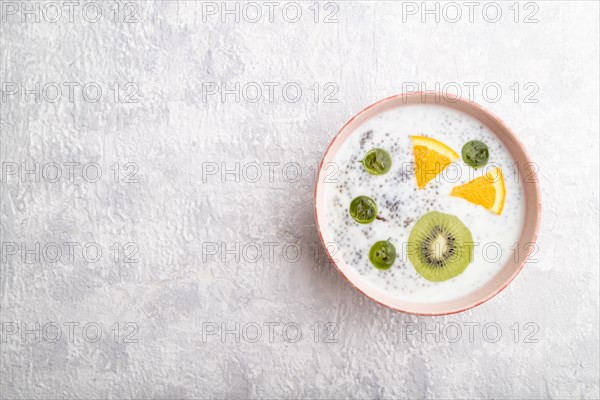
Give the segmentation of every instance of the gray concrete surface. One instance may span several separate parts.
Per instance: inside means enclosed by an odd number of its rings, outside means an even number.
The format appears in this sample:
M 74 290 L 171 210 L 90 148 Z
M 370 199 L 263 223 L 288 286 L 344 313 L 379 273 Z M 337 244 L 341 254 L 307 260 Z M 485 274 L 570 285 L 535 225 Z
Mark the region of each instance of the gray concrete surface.
M 2 87 L 0 153 L 2 164 L 0 306 L 0 398 L 18 398 L 599 398 L 599 236 L 598 232 L 599 136 L 599 5 L 595 2 L 477 3 L 471 11 L 465 3 L 427 3 L 436 14 L 425 14 L 422 2 L 236 3 L 179 1 L 39 3 L 1 1 L 0 64 Z M 535 257 L 509 287 L 490 302 L 465 313 L 438 318 L 413 317 L 385 309 L 357 293 L 326 260 L 314 227 L 312 197 L 315 168 L 334 133 L 357 111 L 379 99 L 420 85 L 433 90 L 460 91 L 502 116 L 520 136 L 538 164 L 543 194 L 543 222 Z

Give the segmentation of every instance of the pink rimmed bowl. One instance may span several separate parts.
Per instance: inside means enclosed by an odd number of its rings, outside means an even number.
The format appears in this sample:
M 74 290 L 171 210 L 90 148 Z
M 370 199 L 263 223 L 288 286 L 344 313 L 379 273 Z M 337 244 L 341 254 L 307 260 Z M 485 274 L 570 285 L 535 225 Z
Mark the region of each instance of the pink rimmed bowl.
M 534 247 L 529 245 L 526 252 L 518 252 L 516 259 L 511 257 L 497 274 L 482 287 L 462 297 L 449 301 L 427 304 L 402 301 L 387 294 L 368 284 L 357 270 L 340 259 L 332 257 L 328 243 L 334 242 L 328 232 L 323 229 L 320 223 L 324 218 L 325 201 L 324 196 L 324 165 L 332 161 L 336 153 L 348 138 L 357 132 L 357 128 L 367 120 L 387 110 L 412 104 L 428 104 L 442 105 L 467 113 L 488 127 L 501 141 L 507 148 L 519 169 L 520 175 L 529 177 L 523 183 L 525 202 L 525 217 L 519 243 L 535 243 L 541 221 L 541 197 L 537 177 L 531 170 L 532 161 L 523 144 L 512 130 L 499 118 L 481 106 L 465 99 L 443 95 L 433 92 L 418 92 L 407 94 L 399 94 L 379 101 L 365 108 L 347 122 L 336 135 L 326 150 L 320 165 L 314 195 L 314 201 L 316 224 L 322 242 L 331 260 L 345 278 L 357 289 L 371 299 L 387 307 L 410 314 L 435 316 L 461 312 L 477 306 L 487 301 L 503 290 L 519 273 Z

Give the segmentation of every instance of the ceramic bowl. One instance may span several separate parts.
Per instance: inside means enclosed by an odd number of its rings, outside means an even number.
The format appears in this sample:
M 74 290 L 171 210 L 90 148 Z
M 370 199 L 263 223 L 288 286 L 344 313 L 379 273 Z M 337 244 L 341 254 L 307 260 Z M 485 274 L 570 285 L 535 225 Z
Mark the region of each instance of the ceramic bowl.
M 492 298 L 506 287 L 519 273 L 534 247 L 529 245 L 527 252 L 519 252 L 517 259 L 511 257 L 497 274 L 483 286 L 465 296 L 444 302 L 424 304 L 402 301 L 378 290 L 365 282 L 365 278 L 358 274 L 355 268 L 347 264 L 342 260 L 331 257 L 327 244 L 332 242 L 328 232 L 324 231 L 319 223 L 323 219 L 324 201 L 324 176 L 326 176 L 323 166 L 330 162 L 343 143 L 353 134 L 358 134 L 357 128 L 365 121 L 390 109 L 418 103 L 427 103 L 445 106 L 459 110 L 472 116 L 488 127 L 504 144 L 517 164 L 521 176 L 528 178 L 523 180 L 523 189 L 525 197 L 525 217 L 519 243 L 535 243 L 540 223 L 541 213 L 541 197 L 537 177 L 532 168 L 532 162 L 524 146 L 515 133 L 499 118 L 481 106 L 465 99 L 443 95 L 433 92 L 418 92 L 407 94 L 401 94 L 384 99 L 364 109 L 346 123 L 336 135 L 326 150 L 320 165 L 314 196 L 315 215 L 317 228 L 321 239 L 332 261 L 346 279 L 362 293 L 377 302 L 398 311 L 420 315 L 444 315 L 461 312 L 477 306 Z

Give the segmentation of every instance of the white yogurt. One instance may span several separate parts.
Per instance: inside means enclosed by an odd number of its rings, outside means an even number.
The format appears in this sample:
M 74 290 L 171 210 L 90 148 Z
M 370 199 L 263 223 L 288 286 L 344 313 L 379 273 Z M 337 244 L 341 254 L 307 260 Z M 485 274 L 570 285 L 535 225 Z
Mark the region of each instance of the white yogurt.
M 346 141 L 331 160 L 340 168 L 336 176 L 337 182 L 323 185 L 326 204 L 322 228 L 328 232 L 338 248 L 335 258 L 344 260 L 349 266 L 356 269 L 364 278 L 384 292 L 401 300 L 418 303 L 443 302 L 461 297 L 481 287 L 498 273 L 509 257 L 514 257 L 515 243 L 519 240 L 524 218 L 525 203 L 520 177 L 513 158 L 500 140 L 478 120 L 463 112 L 441 105 L 420 104 L 401 106 L 382 113 L 363 123 Z M 429 211 L 438 211 L 458 216 L 471 231 L 475 245 L 473 261 L 461 275 L 443 282 L 430 282 L 417 273 L 406 255 L 406 245 L 411 230 L 417 220 Z M 459 159 L 421 190 L 417 188 L 414 173 L 414 159 L 411 139 L 413 135 L 431 137 L 444 143 L 460 154 L 463 145 L 470 140 L 481 140 L 489 146 L 490 157 L 487 166 L 476 171 Z M 506 198 L 502 215 L 497 215 L 482 207 L 449 195 L 452 188 L 477 178 L 496 165 L 502 169 L 506 187 Z M 351 200 L 360 195 L 367 195 L 377 202 L 379 213 L 386 221 L 377 220 L 367 225 L 358 224 L 350 216 L 348 210 Z M 369 175 L 359 162 L 367 151 L 376 147 L 383 148 L 391 154 L 394 165 L 387 174 L 380 176 Z M 369 249 L 375 242 L 390 238 L 397 251 L 396 263 L 388 270 L 382 272 L 373 267 L 368 258 Z

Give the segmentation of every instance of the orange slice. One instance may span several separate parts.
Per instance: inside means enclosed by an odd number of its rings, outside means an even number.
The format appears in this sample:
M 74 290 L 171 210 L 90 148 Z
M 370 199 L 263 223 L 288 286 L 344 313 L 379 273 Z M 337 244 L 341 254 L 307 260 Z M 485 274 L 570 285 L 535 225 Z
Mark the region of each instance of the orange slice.
M 503 175 L 501 169 L 497 167 L 487 172 L 484 176 L 477 178 L 463 185 L 459 186 L 453 188 L 450 195 L 462 198 L 470 202 L 481 206 L 499 215 L 502 213 L 505 200 L 506 190 Z
M 418 189 L 424 189 L 428 182 L 432 180 L 448 166 L 459 158 L 458 154 L 445 144 L 432 138 L 421 136 L 412 136 L 413 150 L 415 161 L 415 173 Z

